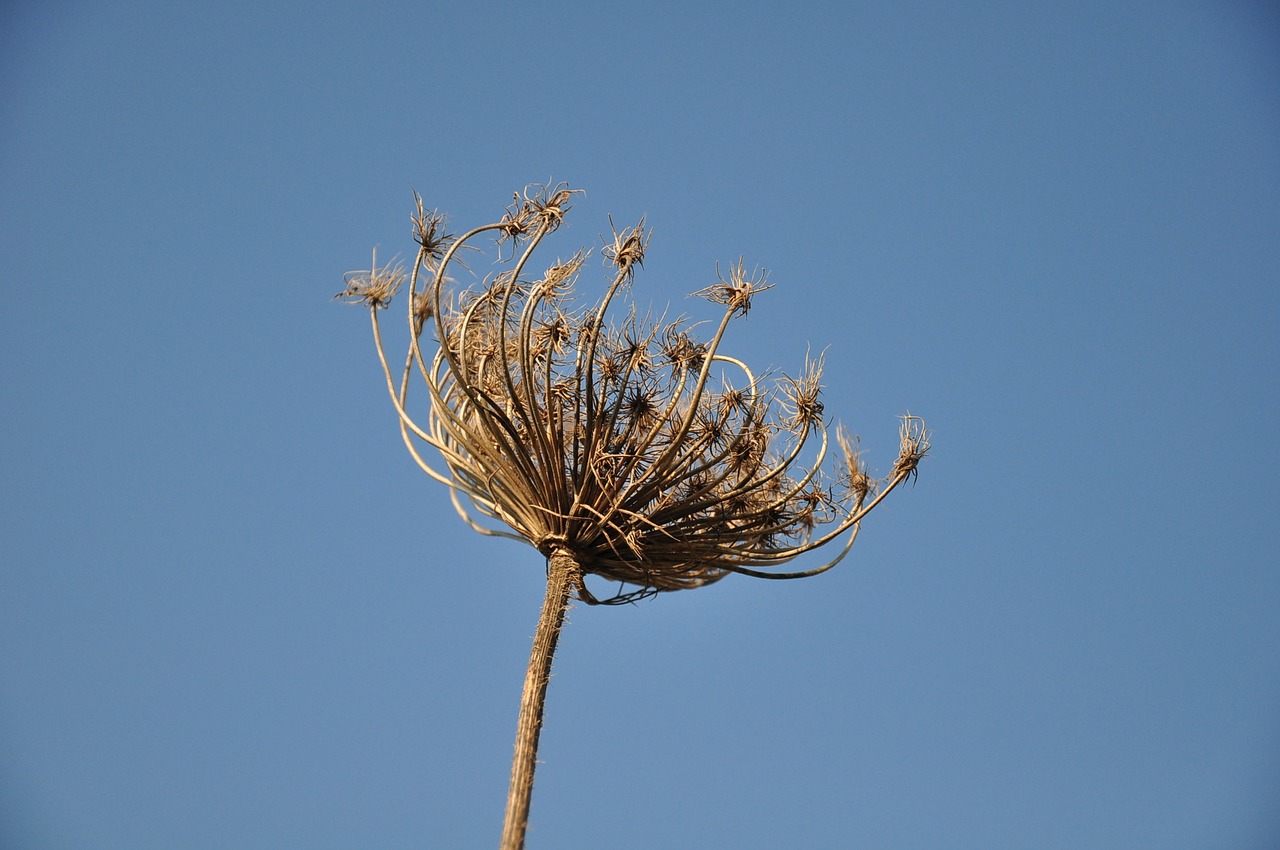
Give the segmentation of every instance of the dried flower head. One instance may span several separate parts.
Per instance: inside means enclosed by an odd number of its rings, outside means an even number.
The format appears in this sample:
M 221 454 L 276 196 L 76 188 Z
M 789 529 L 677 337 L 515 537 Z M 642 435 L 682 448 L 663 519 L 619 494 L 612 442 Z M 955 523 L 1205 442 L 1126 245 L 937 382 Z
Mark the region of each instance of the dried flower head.
M 643 259 L 651 235 L 651 231 L 646 231 L 643 217 L 638 224 L 619 231 L 611 218 L 612 242 L 605 245 L 602 253 L 606 262 L 610 263 L 623 273 L 631 273 L 634 266 L 643 266 Z
M 379 316 L 406 278 L 397 263 L 351 273 L 340 296 L 369 306 L 376 346 L 406 446 L 424 471 L 449 487 L 458 514 L 477 531 L 527 541 L 547 558 L 547 586 L 522 695 L 502 844 L 504 850 L 523 848 L 551 661 L 572 593 L 589 604 L 623 602 L 660 592 L 699 587 L 734 573 L 780 580 L 815 575 L 835 566 L 851 548 L 864 516 L 917 469 L 929 448 L 929 433 L 920 417 L 903 416 L 899 455 L 886 479 L 873 479 L 862 462 L 856 440 L 838 426 L 831 441 L 822 398 L 823 356 L 807 358 L 800 376 L 767 381 L 721 349 L 730 322 L 749 313 L 754 296 L 771 288 L 762 270 L 748 272 L 742 257 L 699 294 L 725 309 L 706 342 L 695 339 L 687 322 L 643 315 L 630 303 L 616 325 L 607 319 L 644 260 L 651 236 L 643 221 L 613 233 L 601 252 L 612 278 L 598 304 L 579 310 L 572 299 L 586 253 L 555 262 L 538 278 L 531 274 L 531 257 L 546 236 L 561 226 L 576 190 L 561 184 L 517 192 L 499 220 L 456 237 L 446 232 L 445 218 L 414 196 L 413 230 L 419 249 L 410 276 L 408 307 L 409 347 L 403 371 L 394 375 L 385 353 Z M 471 286 L 457 287 L 449 274 L 466 248 L 495 236 L 498 271 Z M 806 570 L 782 571 L 788 561 L 835 541 L 843 544 L 828 563 Z M 585 583 L 589 574 L 620 583 L 614 594 L 599 600 Z M 417 377 L 426 385 L 425 411 L 408 397 Z
M 371 269 L 366 271 L 352 271 L 344 275 L 345 289 L 333 297 L 337 299 L 345 299 L 352 303 L 364 303 L 374 310 L 387 307 L 406 278 L 403 266 L 394 260 L 387 265 L 380 268 L 377 263 L 377 253 L 376 248 L 373 252 Z
M 891 474 L 895 476 L 904 475 L 914 480 L 918 474 L 918 465 L 930 448 L 929 438 L 930 434 L 922 418 L 908 413 L 901 418 L 899 455 Z
M 453 240 L 454 236 L 445 232 L 445 217 L 436 210 L 426 211 L 421 197 L 415 190 L 413 194 L 415 205 L 415 211 L 412 216 L 415 241 L 421 246 L 423 261 L 433 264 L 442 257 L 445 249 Z
M 730 266 L 728 279 L 721 274 L 717 265 L 717 274 L 718 282 L 709 286 L 697 293 L 714 302 L 728 306 L 732 315 L 745 315 L 749 312 L 753 296 L 774 286 L 766 282 L 767 276 L 763 269 L 756 269 L 748 276 L 743 258 L 741 256 L 735 265 Z
M 748 314 L 754 296 L 771 288 L 762 270 L 749 271 L 741 258 L 699 294 L 725 308 L 707 341 L 695 340 L 685 320 L 656 320 L 629 307 L 617 326 L 606 321 L 643 259 L 651 236 L 643 221 L 614 232 L 601 252 L 612 276 L 598 304 L 577 310 L 572 296 L 586 254 L 579 252 L 532 278 L 529 259 L 545 237 L 560 226 L 576 191 L 563 184 L 518 192 L 499 220 L 456 237 L 445 235 L 443 215 L 426 211 L 416 194 L 413 221 L 419 252 L 411 273 L 408 354 L 403 372 L 393 374 L 383 350 L 378 315 L 405 276 L 397 265 L 349 275 L 343 296 L 371 306 L 375 338 L 406 443 L 420 467 L 451 489 L 458 513 L 478 532 L 525 540 L 545 555 L 570 555 L 582 573 L 622 583 L 617 593 L 600 600 L 580 582 L 577 596 L 590 603 L 626 601 L 660 592 L 699 587 L 733 573 L 769 578 L 813 576 L 837 564 L 852 544 L 864 516 L 901 482 L 914 475 L 930 444 L 923 420 L 909 415 L 903 419 L 900 456 L 883 482 L 868 476 L 853 439 L 841 428 L 830 441 L 822 396 L 823 357 L 808 359 L 800 376 L 767 384 L 744 363 L 720 350 L 731 320 Z M 497 237 L 499 272 L 471 287 L 455 288 L 446 275 L 464 247 L 472 247 L 487 234 Z M 817 568 L 788 572 L 777 569 L 802 554 L 839 540 L 844 543 L 833 559 Z M 409 396 L 415 374 L 426 383 L 426 417 L 412 411 Z M 425 445 L 439 455 L 430 461 L 421 450 Z
M 575 194 L 582 194 L 583 190 L 570 188 L 567 184 L 561 183 L 554 186 L 546 185 L 530 185 L 522 192 L 513 193 L 513 201 L 499 222 L 484 229 L 493 229 L 499 232 L 501 241 L 517 242 L 537 232 L 544 235 L 557 229 L 570 208 L 569 202 Z

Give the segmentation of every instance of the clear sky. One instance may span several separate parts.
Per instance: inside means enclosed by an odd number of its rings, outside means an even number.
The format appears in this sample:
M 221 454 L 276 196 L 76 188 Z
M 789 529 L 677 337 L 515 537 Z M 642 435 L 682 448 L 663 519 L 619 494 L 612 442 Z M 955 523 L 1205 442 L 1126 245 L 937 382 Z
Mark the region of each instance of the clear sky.
M 0 704 L 0 846 L 8 848 L 443 848 L 497 845 L 521 683 L 544 573 L 535 549 L 473 535 L 402 449 L 361 310 L 329 300 L 372 250 L 409 255 L 412 189 L 463 228 L 493 220 L 516 188 L 552 177 L 588 190 L 550 250 L 565 255 L 645 213 L 654 231 L 637 299 L 706 319 L 710 305 L 684 299 L 740 254 L 776 281 L 725 345 L 758 366 L 796 371 L 810 346 L 827 349 L 826 411 L 858 433 L 874 467 L 889 468 L 902 411 L 925 415 L 936 436 L 918 483 L 885 502 L 839 570 L 801 583 L 736 580 L 623 608 L 574 608 L 556 660 L 529 833 L 529 848 L 1273 848 L 1280 845 L 1280 541 L 1274 516 L 1280 263 L 1280 15 L 1265 2 L 880 3 L 6 3 L 0 20 Z

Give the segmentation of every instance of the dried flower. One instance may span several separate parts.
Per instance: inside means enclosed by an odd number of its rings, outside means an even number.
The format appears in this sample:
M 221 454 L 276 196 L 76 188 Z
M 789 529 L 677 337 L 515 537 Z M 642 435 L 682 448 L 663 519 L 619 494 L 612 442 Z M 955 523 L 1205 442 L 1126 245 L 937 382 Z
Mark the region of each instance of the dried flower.
M 443 235 L 443 216 L 426 212 L 415 194 L 415 231 L 421 250 L 412 271 L 409 366 L 397 380 L 386 368 L 407 443 L 422 468 L 454 490 L 459 513 L 476 530 L 525 540 L 547 555 L 561 548 L 573 554 L 582 574 L 620 582 L 623 588 L 600 601 L 580 584 L 577 595 L 585 601 L 624 602 L 657 592 L 700 587 L 732 573 L 778 577 L 813 575 L 831 565 L 789 574 L 776 567 L 846 534 L 850 543 L 864 514 L 915 470 L 928 448 L 928 434 L 918 416 L 904 418 L 901 453 L 887 481 L 871 482 L 843 434 L 837 435 L 845 465 L 832 477 L 821 470 L 830 448 L 820 390 L 824 357 L 809 359 L 799 378 L 783 378 L 776 390 L 767 389 L 745 363 L 719 351 L 731 320 L 748 313 L 754 296 L 771 288 L 762 270 L 749 271 L 741 258 L 700 293 L 726 309 L 709 341 L 695 341 L 682 320 L 659 322 L 631 308 L 618 328 L 604 323 L 613 302 L 642 261 L 650 239 L 643 223 L 617 230 L 603 252 L 614 273 L 601 303 L 577 312 L 570 300 L 585 254 L 553 264 L 538 281 L 525 278 L 529 258 L 542 239 L 561 224 L 575 190 L 563 185 L 526 188 L 498 221 L 455 238 Z M 445 273 L 460 251 L 488 231 L 524 246 L 501 271 L 479 286 L 451 292 Z M 404 277 L 399 269 L 376 268 L 349 277 L 345 296 L 383 307 Z M 430 406 L 424 421 L 410 412 L 409 389 L 415 369 L 427 386 Z M 428 322 L 434 322 L 437 350 L 428 356 L 419 340 Z M 439 465 L 420 453 L 424 444 L 440 453 Z M 507 531 L 484 524 L 485 518 L 503 523 Z
M 333 297 L 337 299 L 345 299 L 352 303 L 363 303 L 375 310 L 386 307 L 390 302 L 405 279 L 403 266 L 395 262 L 379 268 L 377 264 L 377 253 L 375 248 L 370 270 L 348 272 L 343 276 L 347 288 Z
M 602 252 L 605 259 L 623 273 L 631 273 L 634 267 L 643 265 L 644 255 L 652 233 L 645 230 L 643 217 L 637 225 L 618 231 L 610 217 L 610 223 L 613 236 L 612 243 L 605 246 Z
M 900 453 L 891 473 L 894 477 L 905 476 L 914 480 L 918 473 L 918 463 L 927 453 L 930 447 L 929 439 L 931 435 L 921 417 L 908 414 L 901 417 L 900 438 Z
M 643 221 L 613 233 L 601 251 L 612 276 L 598 304 L 575 310 L 572 296 L 586 253 L 555 263 L 538 279 L 529 278 L 529 259 L 546 236 L 560 227 L 576 190 L 562 184 L 525 188 L 497 220 L 456 237 L 445 232 L 445 219 L 414 195 L 413 232 L 420 248 L 410 275 L 408 356 L 403 371 L 394 374 L 384 351 L 379 315 L 406 277 L 397 264 L 350 273 L 340 296 L 370 306 L 377 350 L 406 445 L 423 471 L 449 487 L 459 516 L 480 533 L 524 540 L 547 557 L 548 587 L 525 688 L 503 847 L 519 847 L 523 841 L 542 704 L 551 657 L 571 594 L 588 604 L 618 604 L 661 592 L 701 587 L 733 573 L 780 580 L 815 575 L 833 567 L 850 550 L 863 518 L 902 482 L 917 475 L 919 462 L 929 450 L 929 433 L 920 417 L 903 416 L 899 456 L 886 480 L 873 480 L 862 463 L 855 439 L 837 427 L 834 460 L 822 396 L 823 356 L 807 359 L 800 376 L 766 384 L 742 361 L 720 351 L 730 322 L 749 313 L 755 296 L 773 287 L 762 270 L 748 271 L 742 258 L 698 293 L 725 309 L 706 342 L 694 339 L 686 322 L 641 316 L 631 304 L 618 326 L 607 323 L 611 308 L 642 265 L 651 237 Z M 496 237 L 499 271 L 474 286 L 457 288 L 446 273 L 486 234 Z M 830 561 L 814 568 L 786 572 L 780 566 L 839 539 L 844 543 Z M 613 595 L 598 597 L 585 585 L 587 575 L 619 583 Z M 426 387 L 425 410 L 409 393 L 417 377 Z
M 427 211 L 419 194 L 415 191 L 413 195 L 415 203 L 415 211 L 412 216 L 415 241 L 420 245 L 424 261 L 433 263 L 441 258 L 445 250 L 455 237 L 445 232 L 445 217 L 436 210 Z
M 749 312 L 753 295 L 775 286 L 766 282 L 767 274 L 760 268 L 747 275 L 744 261 L 741 256 L 737 263 L 729 268 L 729 279 L 724 278 L 716 267 L 718 282 L 696 293 L 714 302 L 729 306 L 731 316 L 745 315 Z

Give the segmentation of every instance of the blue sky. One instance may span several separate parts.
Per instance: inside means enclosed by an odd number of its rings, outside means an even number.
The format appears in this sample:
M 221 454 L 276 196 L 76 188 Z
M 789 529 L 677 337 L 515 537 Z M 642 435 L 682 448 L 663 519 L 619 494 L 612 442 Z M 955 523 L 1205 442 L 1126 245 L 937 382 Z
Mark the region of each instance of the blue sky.
M 482 847 L 497 844 L 524 662 L 541 597 L 542 561 L 532 548 L 473 535 L 402 450 L 361 311 L 330 302 L 344 272 L 412 247 L 408 218 L 413 188 L 462 227 L 491 221 L 516 188 L 553 177 L 587 189 L 551 250 L 566 254 L 643 213 L 655 230 L 636 298 L 695 316 L 717 260 L 765 265 L 776 283 L 725 344 L 758 365 L 796 370 L 810 347 L 827 349 L 826 410 L 858 432 L 872 464 L 886 470 L 896 450 L 896 415 L 926 415 L 936 443 L 917 484 L 885 502 L 839 570 L 801 583 L 735 580 L 622 608 L 574 608 L 550 688 L 529 847 L 1272 848 L 1280 837 L 1280 578 L 1274 497 L 1280 196 L 1280 16 L 1266 3 L 702 4 L 8 3 L 0 18 L 0 377 L 5 412 L 0 422 L 0 845 L 18 848 Z

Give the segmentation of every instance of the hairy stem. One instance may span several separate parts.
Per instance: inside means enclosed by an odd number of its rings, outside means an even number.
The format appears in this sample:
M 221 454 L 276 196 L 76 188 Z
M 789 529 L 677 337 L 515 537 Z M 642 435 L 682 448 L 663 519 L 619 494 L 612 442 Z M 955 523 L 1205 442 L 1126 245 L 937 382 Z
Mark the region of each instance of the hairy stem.
M 535 634 L 522 694 L 501 850 L 519 850 L 523 848 L 529 813 L 537 751 L 544 711 L 545 697 L 555 650 L 570 602 L 570 595 L 581 579 L 580 568 L 576 557 L 567 549 L 559 548 L 548 557 L 546 594 Z

